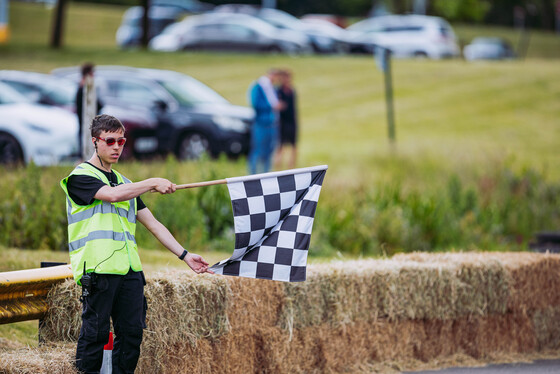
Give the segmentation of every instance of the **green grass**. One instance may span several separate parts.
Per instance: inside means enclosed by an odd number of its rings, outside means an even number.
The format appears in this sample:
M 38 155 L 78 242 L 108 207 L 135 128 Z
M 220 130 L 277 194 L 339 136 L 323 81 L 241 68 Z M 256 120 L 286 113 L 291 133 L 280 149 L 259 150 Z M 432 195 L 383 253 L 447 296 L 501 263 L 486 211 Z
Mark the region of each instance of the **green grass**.
M 521 249 L 528 238 L 523 236 L 533 228 L 531 213 L 542 208 L 531 205 L 531 193 L 520 192 L 519 185 L 529 184 L 533 188 L 554 191 L 560 180 L 557 149 L 560 142 L 560 37 L 551 33 L 533 32 L 526 60 L 520 61 L 468 63 L 460 59 L 447 61 L 409 60 L 393 61 L 397 143 L 393 150 L 388 144 L 383 79 L 370 56 L 311 56 L 299 57 L 213 53 L 157 53 L 140 50 L 120 51 L 115 46 L 115 34 L 125 7 L 69 3 L 64 48 L 52 51 L 48 46 L 52 22 L 52 11 L 39 4 L 10 2 L 11 42 L 0 46 L 0 68 L 48 72 L 54 68 L 92 61 L 98 64 L 114 64 L 169 69 L 186 73 L 206 83 L 235 104 L 246 105 L 246 89 L 253 80 L 272 66 L 291 68 L 294 73 L 300 108 L 300 138 L 298 167 L 329 164 L 315 227 L 314 240 L 327 237 L 331 249 L 324 251 L 327 255 L 359 256 L 364 249 L 379 246 L 393 250 L 382 241 L 404 246 L 416 241 L 416 234 L 424 234 L 418 241 L 429 242 L 431 234 L 444 244 L 449 239 L 445 234 L 447 207 L 454 200 L 437 200 L 439 195 L 446 195 L 455 188 L 460 199 L 468 201 L 471 192 L 476 191 L 477 202 L 484 211 L 466 212 L 453 232 L 469 232 L 463 240 L 477 240 L 478 246 L 462 242 L 453 249 Z M 189 163 L 173 169 L 168 163 L 154 162 L 118 165 L 130 178 L 139 179 L 155 175 L 170 177 L 178 184 L 245 174 L 244 160 L 238 162 Z M 67 261 L 67 253 L 0 248 L 3 258 L 0 271 L 38 267 L 41 260 Z M 173 256 L 148 243 L 142 252 L 143 262 L 148 272 L 182 265 Z M 455 30 L 465 43 L 478 35 L 503 36 L 516 45 L 520 33 L 510 29 L 456 25 Z M 10 196 L 24 175 L 24 170 L 0 170 L 3 196 Z M 0 327 L 0 336 L 27 342 L 32 322 Z M 226 258 L 228 242 L 213 242 L 196 250 L 212 262 Z M 53 186 L 69 169 L 46 169 L 41 178 L 46 185 Z M 148 195 L 148 206 L 162 209 L 173 204 L 162 200 L 172 198 Z M 523 234 L 518 244 L 508 238 L 521 230 Z M 180 237 L 194 235 L 196 243 L 206 243 L 195 238 L 201 233 L 179 232 Z M 376 232 L 373 243 L 371 231 L 374 224 Z M 453 187 L 456 177 L 460 187 Z M 409 228 L 409 221 L 418 225 Z

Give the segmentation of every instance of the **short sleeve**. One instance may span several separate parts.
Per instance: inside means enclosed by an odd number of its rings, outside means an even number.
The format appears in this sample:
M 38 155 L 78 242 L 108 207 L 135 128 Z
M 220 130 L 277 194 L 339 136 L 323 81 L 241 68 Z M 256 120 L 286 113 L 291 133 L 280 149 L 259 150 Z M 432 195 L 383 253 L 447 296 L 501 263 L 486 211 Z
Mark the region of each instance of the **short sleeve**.
M 100 188 L 106 185 L 103 181 L 94 177 L 90 176 L 82 175 L 72 175 L 68 178 L 67 187 L 68 193 L 71 199 L 78 205 L 89 205 L 93 203 L 95 199 L 94 197 Z

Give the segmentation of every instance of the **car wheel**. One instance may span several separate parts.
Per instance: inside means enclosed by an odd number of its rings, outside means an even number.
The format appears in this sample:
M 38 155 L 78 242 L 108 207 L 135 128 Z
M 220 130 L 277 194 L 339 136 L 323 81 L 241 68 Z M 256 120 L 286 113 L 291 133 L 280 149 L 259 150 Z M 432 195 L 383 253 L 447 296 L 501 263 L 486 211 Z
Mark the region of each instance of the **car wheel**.
M 182 137 L 179 143 L 177 155 L 180 160 L 196 160 L 200 158 L 205 154 L 211 155 L 210 144 L 208 137 L 203 134 L 196 132 L 186 134 Z
M 283 52 L 283 51 L 281 47 L 277 45 L 272 45 L 268 47 L 267 50 L 270 53 L 275 54 Z
M 21 163 L 24 161 L 23 157 L 23 153 L 21 148 L 18 142 L 14 137 L 10 135 L 5 133 L 0 133 L 0 164 L 5 164 L 11 165 Z

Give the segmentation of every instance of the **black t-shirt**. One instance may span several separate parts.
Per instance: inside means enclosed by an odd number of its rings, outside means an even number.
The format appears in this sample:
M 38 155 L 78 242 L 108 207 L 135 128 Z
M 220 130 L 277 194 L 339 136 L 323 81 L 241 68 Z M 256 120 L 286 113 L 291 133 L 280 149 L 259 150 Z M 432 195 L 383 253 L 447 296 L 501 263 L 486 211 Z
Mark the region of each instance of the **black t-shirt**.
M 103 181 L 91 176 L 77 175 L 71 175 L 68 179 L 67 187 L 70 198 L 78 205 L 89 205 L 93 203 L 95 199 L 94 197 L 100 188 L 106 185 Z M 118 186 L 118 180 L 116 175 L 112 170 L 110 173 L 96 167 L 97 170 L 101 171 L 108 179 L 112 187 Z M 138 195 L 136 199 L 137 209 L 138 211 L 147 207 L 146 206 Z M 95 167 L 95 166 L 90 163 L 89 164 Z

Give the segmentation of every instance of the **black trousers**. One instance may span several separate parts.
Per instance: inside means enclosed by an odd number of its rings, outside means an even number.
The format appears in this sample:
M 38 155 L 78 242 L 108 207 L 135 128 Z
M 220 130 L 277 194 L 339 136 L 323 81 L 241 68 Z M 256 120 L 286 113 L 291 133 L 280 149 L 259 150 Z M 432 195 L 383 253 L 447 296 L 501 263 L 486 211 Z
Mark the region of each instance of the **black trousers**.
M 99 373 L 102 363 L 104 345 L 108 343 L 110 328 L 110 320 L 112 318 L 115 336 L 112 355 L 113 363 L 113 374 L 128 373 L 133 374 L 139 358 L 145 320 L 147 305 L 144 295 L 145 280 L 142 272 L 135 272 L 131 270 L 125 275 L 96 274 L 93 292 L 83 300 L 82 324 L 76 352 L 76 366 L 79 371 L 85 373 Z

